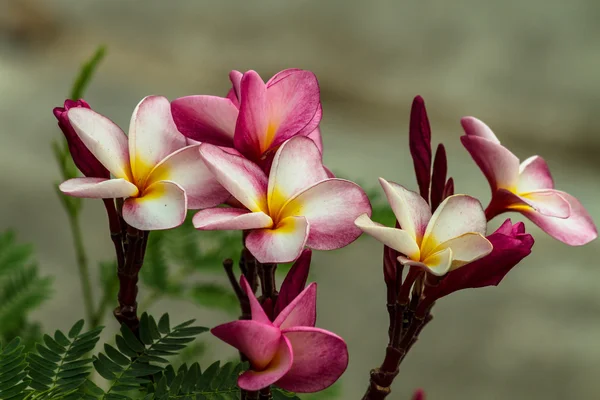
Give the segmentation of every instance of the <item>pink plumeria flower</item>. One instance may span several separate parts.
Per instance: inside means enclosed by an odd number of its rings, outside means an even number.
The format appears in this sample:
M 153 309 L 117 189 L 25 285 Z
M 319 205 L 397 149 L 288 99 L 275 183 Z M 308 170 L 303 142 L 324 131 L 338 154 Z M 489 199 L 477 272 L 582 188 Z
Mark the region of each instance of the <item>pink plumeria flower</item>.
M 261 77 L 254 71 L 249 71 L 243 74 L 237 71 L 231 71 L 230 76 L 233 86 L 226 98 L 214 96 L 200 95 L 182 97 L 172 102 L 172 112 L 176 125 L 185 136 L 192 140 L 236 149 L 246 157 L 262 165 L 266 172 L 275 151 L 282 143 L 294 136 L 309 136 L 321 151 L 322 146 L 320 132 L 318 128 L 322 115 L 319 87 L 315 75 L 311 72 L 298 69 L 289 69 L 280 72 L 274 76 L 265 84 Z
M 193 218 L 194 227 L 201 230 L 245 230 L 250 231 L 246 238 L 246 247 L 260 263 L 285 263 L 297 259 L 305 246 L 319 250 L 332 250 L 346 246 L 360 236 L 361 232 L 352 222 L 363 213 L 371 214 L 370 202 L 364 191 L 354 183 L 343 179 L 329 178 L 321 160 L 321 154 L 313 141 L 305 137 L 295 137 L 284 143 L 275 154 L 269 176 L 257 165 L 230 148 L 226 151 L 216 146 L 204 143 L 200 147 L 200 153 L 206 164 L 219 181 L 244 208 L 213 208 L 200 211 Z
M 589 214 L 578 200 L 567 193 L 554 189 L 554 183 L 547 164 L 540 156 L 533 156 L 519 164 L 519 159 L 501 144 L 491 129 L 481 121 L 472 117 L 465 117 L 460 121 L 466 134 L 460 139 L 486 177 L 492 189 L 492 199 L 486 211 L 488 220 L 501 213 L 509 211 L 519 212 L 528 218 L 551 236 L 565 243 L 573 246 L 585 244 L 597 238 L 597 229 Z
M 420 195 L 397 184 L 380 178 L 381 184 L 401 229 L 387 227 L 374 222 L 366 215 L 361 215 L 355 222 L 360 229 L 391 248 L 403 254 L 397 258 L 402 264 L 421 267 L 433 274 L 439 276 L 485 256 L 492 251 L 492 245 L 485 237 L 487 223 L 482 206 L 478 200 L 466 195 L 452 195 L 445 199 L 432 215 L 430 207 Z
M 348 353 L 346 344 L 343 339 L 331 332 L 314 327 L 316 320 L 316 283 L 312 283 L 305 289 L 288 305 L 284 308 L 274 321 L 270 321 L 247 283 L 246 279 L 242 276 L 241 283 L 250 301 L 252 319 L 235 321 L 217 326 L 211 330 L 212 334 L 242 352 L 249 360 L 251 367 L 238 378 L 238 386 L 245 390 L 256 391 L 274 384 L 284 389 L 298 393 L 317 392 L 330 386 L 343 374 L 348 364 Z
M 133 113 L 129 129 L 129 137 L 112 121 L 88 108 L 72 108 L 67 111 L 68 119 L 81 141 L 111 174 L 114 178 L 76 178 L 63 182 L 59 187 L 62 192 L 75 197 L 98 198 L 125 198 L 122 211 L 124 220 L 132 227 L 142 230 L 156 230 L 176 227 L 184 221 L 187 209 L 197 209 L 214 206 L 225 200 L 230 195 L 218 183 L 203 163 L 198 151 L 199 145 L 186 146 L 186 139 L 177 130 L 171 116 L 169 101 L 165 97 L 149 96 L 140 102 Z

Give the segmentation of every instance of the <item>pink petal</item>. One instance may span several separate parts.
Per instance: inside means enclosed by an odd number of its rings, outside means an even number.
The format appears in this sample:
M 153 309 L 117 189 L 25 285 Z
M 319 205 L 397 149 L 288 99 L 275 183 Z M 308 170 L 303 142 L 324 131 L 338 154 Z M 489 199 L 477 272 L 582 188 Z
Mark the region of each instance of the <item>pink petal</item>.
M 274 315 L 275 317 L 303 291 L 307 281 L 309 272 L 312 255 L 312 250 L 308 249 L 304 249 L 302 253 L 288 272 L 281 286 L 274 308 Z
M 140 230 L 158 230 L 174 228 L 182 224 L 185 219 L 187 208 L 187 203 L 184 189 L 175 182 L 167 181 L 159 181 L 146 188 L 140 197 L 127 199 L 124 203 L 123 208 L 123 218 L 129 225 Z
M 233 87 L 227 94 L 227 98 L 230 99 L 236 108 L 239 108 L 240 92 L 241 81 L 243 74 L 236 70 L 232 70 L 229 74 L 229 78 L 231 82 Z
M 217 326 L 210 330 L 212 334 L 221 340 L 234 347 L 244 354 L 249 360 L 253 368 L 260 370 L 266 368 L 272 361 L 280 345 L 282 335 L 280 329 L 268 324 L 262 323 L 252 320 L 239 320 Z
M 424 102 L 421 96 L 416 96 L 413 101 L 411 109 L 409 135 L 409 143 L 411 155 L 413 159 L 414 167 L 421 196 L 426 200 L 429 199 L 430 181 L 432 152 L 431 149 L 431 130 Z
M 320 153 L 323 153 L 323 146 L 321 134 L 319 126 L 311 132 L 305 137 L 307 137 L 313 141 L 319 150 Z
M 281 71 L 277 73 L 267 81 L 266 85 L 267 87 L 271 86 L 276 83 L 294 73 L 301 72 L 302 72 L 302 69 L 294 68 L 290 68 Z
M 492 244 L 482 235 L 478 233 L 466 233 L 458 237 L 449 240 L 439 245 L 433 252 L 438 252 L 447 248 L 452 249 L 452 261 L 451 270 L 461 267 L 469 263 L 488 255 L 493 249 Z
M 240 103 L 239 114 L 235 129 L 234 140 L 235 148 L 248 157 L 255 161 L 259 160 L 263 152 L 269 147 L 268 138 L 270 136 L 274 137 L 275 127 L 269 125 L 269 105 L 266 86 L 258 74 L 254 71 L 248 71 L 243 75 L 240 86 L 240 97 L 242 100 Z
M 568 218 L 571 212 L 571 208 L 568 201 L 562 197 L 562 196 L 558 191 L 551 189 L 546 190 L 539 190 L 527 193 L 522 193 L 518 196 L 522 201 L 534 209 L 539 213 L 546 216 L 561 218 Z
M 305 189 L 319 182 L 328 178 L 327 173 L 323 166 L 322 161 L 321 154 L 314 142 L 306 137 L 294 137 L 281 145 L 275 155 L 271 169 L 268 185 L 268 197 L 269 211 L 270 215 L 277 216 L 285 203 L 294 196 Z
M 264 229 L 254 230 L 249 233 L 246 239 L 246 245 L 248 249 L 257 260 L 261 263 L 285 263 L 294 261 L 299 257 L 305 245 L 309 231 L 309 223 L 303 216 L 297 217 L 288 217 L 281 220 L 274 229 Z
M 127 137 L 121 129 L 109 119 L 97 113 L 90 109 L 79 107 L 70 109 L 67 114 L 70 122 L 75 131 L 85 146 L 100 162 L 105 167 L 111 172 L 114 177 L 125 179 L 132 181 L 132 176 L 128 148 L 128 141 Z
M 245 158 L 225 151 L 216 146 L 204 143 L 200 147 L 200 153 L 207 166 L 222 186 L 226 189 L 240 202 L 251 211 L 268 213 L 267 199 L 266 199 L 268 180 L 265 174 L 258 166 Z
M 72 159 L 79 170 L 87 177 L 103 178 L 107 179 L 110 177 L 110 173 L 90 151 L 83 143 L 75 131 L 68 119 L 68 109 L 80 107 L 90 109 L 89 104 L 82 99 L 75 101 L 68 99 L 64 103 L 64 107 L 54 107 L 53 112 L 58 121 L 58 125 L 64 135 L 67 142 Z
M 309 327 L 295 327 L 283 331 L 284 336 L 288 339 L 291 344 L 294 357 L 292 366 L 288 373 L 275 383 L 283 389 L 299 393 L 307 393 L 321 391 L 336 382 L 346 369 L 348 364 L 348 351 L 345 341 L 335 334 L 322 329 Z
M 379 181 L 385 193 L 389 203 L 393 211 L 402 230 L 406 231 L 418 245 L 420 245 L 429 222 L 431 218 L 431 209 L 425 200 L 418 194 L 403 187 L 393 182 L 389 182 L 379 177 Z
M 476 198 L 465 195 L 454 195 L 449 197 L 437 208 L 430 221 L 427 227 L 421 247 L 422 258 L 433 251 L 438 245 L 449 240 L 470 232 L 479 233 L 485 235 L 487 221 L 480 202 Z
M 557 191 L 570 205 L 571 212 L 569 217 L 565 219 L 545 216 L 532 210 L 524 210 L 520 212 L 527 217 L 552 237 L 569 245 L 576 246 L 587 244 L 598 237 L 597 229 L 590 215 L 580 202 L 574 197 L 567 193 L 561 191 Z
M 59 185 L 59 189 L 65 194 L 76 197 L 91 198 L 125 198 L 138 195 L 138 189 L 136 186 L 124 179 L 85 178 L 74 178 L 66 181 Z
M 143 186 L 148 175 L 156 165 L 170 154 L 186 145 L 186 140 L 177 129 L 173 120 L 170 103 L 164 96 L 147 96 L 137 106 L 132 115 L 129 130 L 129 150 L 132 172 L 138 186 Z
M 412 399 L 413 400 L 425 400 L 425 393 L 422 389 L 418 389 L 418 390 L 414 392 Z
M 500 142 L 495 135 L 491 129 L 484 123 L 480 120 L 474 117 L 463 117 L 461 120 L 461 124 L 467 135 L 482 138 L 492 142 L 496 144 L 500 144 Z
M 269 216 L 262 212 L 251 212 L 246 209 L 217 207 L 203 210 L 195 214 L 193 218 L 194 228 L 202 230 L 246 230 L 272 227 L 273 221 Z
M 293 351 L 290 342 L 285 336 L 281 336 L 277 350 L 270 364 L 261 370 L 249 370 L 242 374 L 238 379 L 238 386 L 245 390 L 256 391 L 269 386 L 287 374 L 293 364 L 294 358 Z
M 199 209 L 216 206 L 227 200 L 230 196 L 229 192 L 220 184 L 204 163 L 199 151 L 200 145 L 191 145 L 176 151 L 164 159 L 155 167 L 147 178 L 146 185 L 150 185 L 161 180 L 168 180 L 176 182 L 185 190 L 188 204 L 188 209 Z
M 431 209 L 435 210 L 444 199 L 444 194 L 446 182 L 447 168 L 447 163 L 446 152 L 443 144 L 439 144 L 437 148 L 435 156 L 431 181 L 431 191 L 430 195 L 431 199 Z
M 238 113 L 238 109 L 230 99 L 213 96 L 201 95 L 189 96 L 176 99 L 171 103 L 171 108 L 175 124 L 181 133 L 187 137 L 194 140 L 222 146 L 233 147 L 233 137 Z
M 274 321 L 272 325 L 279 327 L 283 330 L 286 329 L 300 326 L 309 327 L 314 327 L 316 320 L 316 297 L 317 283 L 312 283 L 302 291 L 289 305 L 284 308 Z
M 371 208 L 369 200 L 362 188 L 352 182 L 336 178 L 319 182 L 300 193 L 290 200 L 282 209 L 280 213 L 280 218 L 291 216 L 304 216 L 310 225 L 310 231 L 306 246 L 319 250 L 332 250 L 346 246 L 358 238 L 362 231 L 353 224 L 359 215 L 364 214 L 371 215 Z
M 519 180 L 517 191 L 520 193 L 543 189 L 554 189 L 554 182 L 549 170 L 548 166 L 544 159 L 538 156 L 532 156 L 521 163 L 520 167 Z
M 315 117 L 320 109 L 320 96 L 318 82 L 315 75 L 309 71 L 294 71 L 273 82 L 267 89 L 267 94 L 269 102 L 269 116 L 270 128 L 265 139 L 262 143 L 266 146 L 263 150 L 277 146 L 297 134 L 309 135 L 319 124 L 321 119 Z
M 244 275 L 242 273 L 240 280 L 240 282 L 242 289 L 248 297 L 251 309 L 252 320 L 265 324 L 269 325 L 273 325 L 263 309 L 263 308 L 256 297 Z
M 414 260 L 420 260 L 420 249 L 414 238 L 407 231 L 395 228 L 387 227 L 372 221 L 365 213 L 355 220 L 355 225 L 363 231 L 385 245 L 405 255 Z
M 461 141 L 483 173 L 486 177 L 493 191 L 497 189 L 502 188 L 509 190 L 515 190 L 518 183 L 519 161 L 517 157 L 507 149 L 501 145 L 480 137 L 472 136 L 462 136 Z

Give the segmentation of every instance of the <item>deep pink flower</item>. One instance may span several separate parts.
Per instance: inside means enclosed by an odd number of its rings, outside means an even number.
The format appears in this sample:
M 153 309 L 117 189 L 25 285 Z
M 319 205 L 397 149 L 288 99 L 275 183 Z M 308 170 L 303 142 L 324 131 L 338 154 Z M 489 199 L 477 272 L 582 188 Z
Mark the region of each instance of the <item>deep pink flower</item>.
M 473 288 L 496 285 L 500 283 L 506 274 L 524 258 L 530 254 L 534 241 L 533 237 L 525 231 L 524 223 L 520 222 L 513 225 L 510 219 L 507 219 L 496 231 L 486 238 L 493 244 L 493 251 L 484 257 L 447 274 L 437 286 L 425 286 L 424 295 L 427 303 L 462 289 Z
M 299 393 L 317 392 L 330 386 L 343 374 L 348 364 L 348 354 L 346 344 L 342 338 L 328 331 L 314 327 L 316 320 L 316 283 L 312 283 L 305 289 L 272 321 L 268 318 L 260 304 L 252 292 L 246 280 L 242 276 L 241 283 L 250 300 L 252 319 L 235 321 L 214 327 L 211 331 L 215 336 L 239 350 L 250 360 L 250 369 L 242 374 L 238 379 L 238 386 L 244 390 L 256 391 L 274 384 L 284 389 Z
M 105 168 L 83 143 L 75 131 L 68 118 L 67 114 L 69 109 L 79 107 L 91 109 L 88 103 L 82 99 L 76 101 L 68 99 L 64 103 L 64 107 L 57 107 L 53 109 L 53 113 L 58 121 L 58 125 L 64 135 L 68 145 L 71 156 L 77 168 L 81 171 L 84 176 L 91 178 L 103 178 L 107 179 L 110 175 L 109 171 Z
M 422 389 L 418 389 L 418 390 L 414 392 L 412 399 L 413 400 L 426 400 L 425 393 Z
M 274 308 L 273 316 L 277 317 L 284 308 L 288 305 L 304 290 L 308 277 L 312 255 L 312 251 L 309 249 L 304 249 L 301 255 L 295 262 L 292 267 L 288 272 L 280 288 L 279 294 L 275 303 Z
M 143 230 L 167 229 L 180 225 L 184 221 L 187 209 L 198 209 L 218 205 L 229 197 L 228 193 L 215 179 L 206 167 L 199 154 L 199 145 L 186 146 L 186 139 L 177 131 L 171 116 L 170 105 L 166 97 L 148 96 L 139 103 L 132 116 L 128 136 L 115 124 L 107 118 L 85 107 L 71 108 L 67 113 L 69 121 L 81 141 L 114 177 L 75 178 L 65 181 L 59 187 L 63 193 L 76 197 L 99 198 L 124 198 L 123 218 L 130 226 Z
M 284 142 L 295 136 L 307 136 L 312 139 L 321 152 L 322 148 L 321 136 L 318 126 L 322 116 L 319 88 L 315 75 L 311 72 L 298 69 L 289 69 L 280 72 L 274 76 L 265 84 L 259 75 L 254 71 L 249 71 L 243 74 L 237 71 L 231 71 L 230 76 L 233 87 L 226 97 L 199 95 L 178 98 L 171 103 L 173 118 L 179 130 L 187 137 L 192 140 L 236 149 L 247 158 L 261 165 L 267 172 L 276 149 Z
M 277 150 L 268 176 L 259 166 L 232 149 L 225 149 L 205 143 L 200 146 L 200 153 L 207 166 L 219 181 L 244 208 L 211 208 L 200 211 L 193 218 L 194 227 L 201 230 L 249 230 L 245 245 L 260 263 L 282 263 L 296 260 L 305 246 L 319 250 L 332 250 L 346 246 L 359 237 L 362 232 L 352 222 L 363 213 L 371 214 L 370 201 L 361 187 L 347 180 L 330 178 L 322 163 L 321 154 L 313 141 L 302 136 L 289 139 Z
M 461 141 L 488 180 L 492 191 L 492 199 L 486 210 L 488 220 L 501 213 L 511 211 L 519 212 L 531 220 L 543 230 L 556 239 L 573 246 L 585 244 L 597 238 L 597 229 L 589 214 L 578 200 L 567 193 L 554 189 L 554 183 L 546 162 L 540 156 L 532 156 L 519 165 L 519 160 L 515 155 L 502 145 L 490 128 L 481 121 L 472 117 L 466 117 L 461 120 L 466 135 L 461 137 Z

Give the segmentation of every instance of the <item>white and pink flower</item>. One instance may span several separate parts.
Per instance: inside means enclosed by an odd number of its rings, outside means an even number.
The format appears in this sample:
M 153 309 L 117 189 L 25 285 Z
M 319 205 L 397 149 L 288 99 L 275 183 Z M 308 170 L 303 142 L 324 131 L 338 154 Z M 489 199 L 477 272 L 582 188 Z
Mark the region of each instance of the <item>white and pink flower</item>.
M 165 97 L 150 96 L 143 99 L 136 108 L 131 119 L 128 136 L 112 121 L 90 109 L 82 107 L 70 108 L 67 113 L 69 122 L 85 146 L 111 174 L 113 178 L 76 178 L 65 181 L 59 187 L 62 192 L 75 197 L 98 198 L 125 198 L 122 213 L 124 219 L 130 226 L 142 230 L 156 230 L 176 227 L 184 221 L 187 209 L 197 209 L 216 206 L 230 196 L 206 167 L 198 151 L 199 145 L 187 146 L 186 139 L 177 129 L 172 118 L 169 101 Z

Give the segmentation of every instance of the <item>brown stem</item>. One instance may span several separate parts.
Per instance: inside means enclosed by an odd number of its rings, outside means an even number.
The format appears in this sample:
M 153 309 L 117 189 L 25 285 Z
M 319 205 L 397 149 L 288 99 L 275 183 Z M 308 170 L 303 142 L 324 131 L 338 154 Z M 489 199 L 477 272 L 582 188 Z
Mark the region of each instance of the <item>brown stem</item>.
M 260 389 L 259 396 L 259 400 L 272 400 L 273 398 L 272 393 L 270 387 L 268 387 L 261 390 Z
M 119 306 L 113 311 L 115 318 L 122 324 L 126 324 L 135 334 L 138 331 L 139 321 L 137 314 L 137 294 L 138 290 L 137 286 L 139 270 L 142 264 L 147 237 L 147 233 L 128 226 L 126 235 L 127 249 L 123 268 L 118 270 L 119 286 L 118 298 Z

